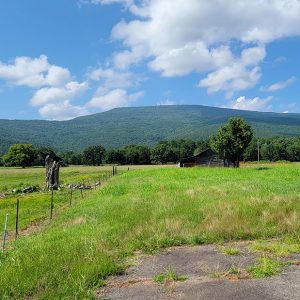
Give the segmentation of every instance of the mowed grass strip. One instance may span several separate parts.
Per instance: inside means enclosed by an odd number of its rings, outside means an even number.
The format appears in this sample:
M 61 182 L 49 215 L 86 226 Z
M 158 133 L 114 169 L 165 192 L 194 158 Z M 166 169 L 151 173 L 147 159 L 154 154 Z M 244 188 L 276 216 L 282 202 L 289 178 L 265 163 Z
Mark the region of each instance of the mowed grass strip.
M 152 169 L 129 172 L 114 178 L 103 188 L 92 193 L 89 198 L 62 214 L 44 231 L 34 236 L 21 238 L 14 244 L 15 250 L 8 252 L 6 257 L 2 257 L 0 261 L 1 276 L 0 281 L 0 291 L 1 299 L 35 298 L 42 299 L 93 299 L 95 288 L 102 285 L 107 276 L 120 273 L 125 267 L 125 258 L 133 254 L 136 249 L 151 253 L 162 247 L 185 244 L 210 243 L 236 239 L 263 239 L 273 237 L 287 237 L 295 243 L 299 245 L 300 225 L 300 169 L 297 163 L 270 167 L 266 169 L 259 169 L 255 166 L 241 169 L 207 169 L 203 168 L 185 169 Z

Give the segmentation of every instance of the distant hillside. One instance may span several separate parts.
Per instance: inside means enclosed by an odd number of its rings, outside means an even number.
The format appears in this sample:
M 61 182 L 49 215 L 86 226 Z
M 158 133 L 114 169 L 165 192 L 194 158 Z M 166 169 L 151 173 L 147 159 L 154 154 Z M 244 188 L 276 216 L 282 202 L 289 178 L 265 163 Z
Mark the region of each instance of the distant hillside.
M 253 126 L 256 135 L 261 137 L 282 136 L 300 136 L 300 114 L 286 114 L 255 112 L 203 106 L 197 105 L 184 105 L 180 106 L 166 106 L 119 108 L 105 112 L 73 119 L 69 121 L 9 120 L 0 120 L 0 153 L 3 154 L 12 143 L 32 143 L 36 145 L 48 145 L 60 150 L 69 150 L 80 151 L 90 145 L 101 144 L 108 148 L 111 147 L 116 148 L 131 144 L 137 144 L 152 145 L 162 140 L 188 138 L 196 140 L 206 138 L 213 133 L 232 116 L 240 116 L 244 118 Z

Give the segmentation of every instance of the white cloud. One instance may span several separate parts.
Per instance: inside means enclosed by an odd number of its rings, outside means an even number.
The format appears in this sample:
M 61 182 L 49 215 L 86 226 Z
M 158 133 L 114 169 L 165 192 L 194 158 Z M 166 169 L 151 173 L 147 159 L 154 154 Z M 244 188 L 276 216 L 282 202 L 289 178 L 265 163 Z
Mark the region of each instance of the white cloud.
M 261 73 L 260 69 L 257 65 L 264 59 L 265 55 L 265 49 L 262 47 L 254 47 L 243 50 L 240 58 L 234 60 L 229 64 L 225 66 L 221 67 L 215 71 L 208 74 L 206 78 L 202 79 L 199 83 L 199 86 L 207 88 L 209 93 L 212 93 L 221 91 L 225 91 L 228 98 L 232 97 L 233 93 L 236 91 L 241 91 L 251 87 L 255 86 L 261 77 Z
M 156 104 L 159 106 L 163 106 L 176 105 L 176 102 L 168 99 L 161 101 Z
M 108 90 L 110 89 L 123 88 L 123 89 L 138 85 L 142 79 L 141 77 L 134 74 L 132 72 L 115 70 L 114 68 L 108 68 L 104 69 L 102 68 L 98 68 L 90 71 L 88 75 L 89 79 L 95 81 L 99 81 L 103 84 L 103 88 Z
M 88 88 L 88 83 L 86 82 L 80 83 L 73 81 L 72 82 L 68 82 L 65 86 L 61 87 L 47 87 L 39 89 L 34 95 L 31 100 L 31 104 L 35 106 L 39 106 L 55 102 L 61 102 L 67 100 L 69 100 L 77 96 Z
M 122 41 L 125 49 L 114 55 L 114 63 L 116 67 L 124 69 L 143 60 L 150 60 L 148 64 L 151 69 L 160 73 L 164 76 L 180 76 L 195 72 L 204 73 L 211 72 L 201 86 L 208 88 L 210 92 L 224 90 L 228 93 L 246 89 L 257 84 L 261 75 L 259 65 L 263 61 L 265 54 L 255 63 L 252 62 L 256 54 L 254 50 L 265 49 L 265 45 L 277 39 L 300 34 L 300 1 L 294 0 L 271 0 L 267 1 L 257 0 L 250 1 L 246 0 L 188 0 L 146 0 L 142 1 L 126 0 L 93 0 L 94 3 L 106 4 L 120 2 L 137 17 L 129 22 L 122 21 L 113 28 L 112 35 L 114 39 Z M 224 75 L 228 79 L 228 72 L 238 72 L 226 81 L 220 78 Z M 245 56 L 245 50 L 236 51 L 240 47 L 252 49 Z M 210 86 L 212 81 L 216 81 L 214 86 Z
M 272 101 L 272 97 L 269 97 L 262 99 L 258 97 L 256 97 L 252 99 L 247 98 L 244 96 L 242 96 L 229 103 L 230 104 L 224 107 L 230 108 L 243 110 L 262 111 L 269 110 L 269 106 L 271 101 Z
M 125 107 L 129 106 L 132 102 L 134 102 L 143 96 L 144 94 L 145 93 L 141 92 L 130 94 L 128 94 L 126 90 L 122 89 L 115 89 L 103 94 L 102 90 L 98 91 L 91 100 L 87 103 L 87 107 L 95 108 L 99 108 L 103 111 L 109 110 L 113 108 L 120 107 Z
M 291 77 L 287 80 L 282 82 L 278 82 L 266 87 L 262 87 L 261 89 L 262 91 L 271 92 L 275 92 L 279 90 L 284 89 L 291 85 L 296 81 L 296 77 Z
M 140 6 L 135 4 L 136 1 L 134 0 L 81 0 L 78 2 L 83 4 L 85 3 L 100 4 L 104 5 L 108 4 L 112 4 L 116 3 L 123 4 L 126 9 L 130 10 L 133 14 L 141 16 L 146 16 L 147 14 L 146 8 L 145 7 L 145 3 L 147 3 L 147 0 L 140 0 Z
M 47 104 L 41 108 L 40 107 L 39 112 L 44 119 L 55 120 L 66 120 L 71 119 L 75 117 L 86 115 L 90 112 L 84 107 L 80 106 L 75 106 L 71 104 L 70 104 L 69 100 L 66 100 L 61 103 L 51 103 Z
M 61 67 L 49 64 L 47 56 L 43 55 L 37 58 L 25 57 L 16 57 L 12 63 L 7 64 L 0 62 L 0 79 L 2 79 L 13 85 L 24 86 L 35 88 L 48 85 L 53 86 L 60 86 L 71 80 L 71 76 L 70 71 L 66 69 Z

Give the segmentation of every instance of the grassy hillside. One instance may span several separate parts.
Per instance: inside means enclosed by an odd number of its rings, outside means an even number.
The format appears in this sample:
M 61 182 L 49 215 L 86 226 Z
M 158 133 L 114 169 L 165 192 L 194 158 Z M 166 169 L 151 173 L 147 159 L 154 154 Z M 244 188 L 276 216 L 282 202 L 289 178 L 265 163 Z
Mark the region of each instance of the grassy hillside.
M 239 169 L 209 169 L 205 168 L 183 169 L 153 169 L 132 171 L 113 178 L 105 187 L 94 192 L 84 201 L 69 209 L 54 220 L 48 228 L 33 236 L 19 239 L 8 252 L 7 257 L 0 257 L 0 291 L 1 299 L 82 299 L 93 298 L 93 290 L 102 285 L 107 276 L 121 272 L 125 266 L 125 258 L 133 254 L 135 250 L 154 251 L 159 248 L 173 245 L 210 243 L 234 239 L 255 239 L 277 237 L 282 239 L 282 244 L 278 243 L 275 248 L 284 246 L 286 252 L 300 252 L 299 236 L 300 232 L 300 187 L 299 183 L 300 169 L 298 163 L 285 165 L 271 165 L 260 168 L 256 166 Z
M 59 122 L 55 121 L 42 121 L 0 120 L 0 153 L 4 153 L 9 145 L 18 142 L 24 143 L 29 142 L 38 145 L 48 145 L 60 150 L 71 150 L 78 151 L 83 149 L 89 145 L 102 144 L 106 147 L 121 147 L 130 144 L 139 144 L 152 145 L 162 140 L 182 138 L 189 138 L 197 140 L 206 138 L 218 129 L 220 125 L 224 124 L 230 116 L 243 116 L 254 128 L 255 132 L 258 136 L 269 137 L 278 135 L 287 136 L 300 136 L 300 114 L 283 114 L 243 111 L 211 107 L 190 105 L 188 106 L 164 106 L 129 108 L 119 108 L 106 112 L 78 118 L 68 121 Z

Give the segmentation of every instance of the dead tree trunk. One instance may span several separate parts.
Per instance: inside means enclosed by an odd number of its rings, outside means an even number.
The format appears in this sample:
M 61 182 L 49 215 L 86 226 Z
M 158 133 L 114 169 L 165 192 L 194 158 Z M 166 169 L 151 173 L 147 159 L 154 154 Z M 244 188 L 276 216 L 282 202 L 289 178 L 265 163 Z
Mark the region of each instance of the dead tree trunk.
M 46 174 L 46 188 L 49 189 L 57 189 L 59 186 L 59 171 L 60 163 L 59 161 L 54 159 L 49 155 L 48 154 L 45 160 Z

